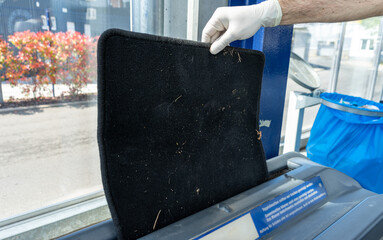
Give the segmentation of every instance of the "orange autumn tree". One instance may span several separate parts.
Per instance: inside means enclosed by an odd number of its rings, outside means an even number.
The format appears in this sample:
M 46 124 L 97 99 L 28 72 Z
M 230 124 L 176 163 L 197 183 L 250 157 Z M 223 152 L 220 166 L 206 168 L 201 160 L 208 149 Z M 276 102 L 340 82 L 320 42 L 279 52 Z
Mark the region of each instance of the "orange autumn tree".
M 6 60 L 9 55 L 9 45 L 7 42 L 0 38 L 0 103 L 4 102 L 3 101 L 3 97 L 1 85 L 1 82 L 5 80 L 5 72 L 7 68 L 7 62 Z
M 17 33 L 7 37 L 13 48 L 13 55 L 7 61 L 6 77 L 12 85 L 17 85 L 21 81 L 32 84 L 25 84 L 23 90 L 25 94 L 33 93 L 33 95 L 36 99 L 38 93 L 42 90 L 46 90 L 49 84 L 63 83 L 69 86 L 69 94 L 74 95 L 81 93 L 81 89 L 89 82 L 94 81 L 96 74 L 96 46 L 97 38 L 92 38 L 77 32 L 53 33 L 48 31 L 35 33 L 27 31 Z
M 36 99 L 36 96 L 37 93 L 45 88 L 49 81 L 46 74 L 46 69 L 48 65 L 47 61 L 45 60 L 43 51 L 42 51 L 44 43 L 38 38 L 37 34 L 27 31 L 25 32 L 16 32 L 15 34 L 8 37 L 9 42 L 12 44 L 14 52 L 13 57 L 8 59 L 8 68 L 6 71 L 6 76 L 12 85 L 18 85 L 19 81 L 31 81 L 33 84 L 28 84 L 24 86 L 24 92 L 28 95 L 31 91 Z
M 7 42 L 0 38 L 0 81 L 6 80 L 5 79 L 5 74 L 6 64 L 6 60 L 8 53 L 9 46 Z
M 5 80 L 6 79 L 5 72 L 7 68 L 7 65 L 9 61 L 6 59 L 13 55 L 10 52 L 9 44 L 7 42 L 0 38 L 0 82 Z
M 96 50 L 98 37 L 92 38 L 77 32 L 67 32 L 65 33 L 57 33 L 55 36 L 55 42 L 58 48 L 56 53 L 61 66 L 58 73 L 61 79 L 63 79 L 65 84 L 69 86 L 69 93 L 72 95 L 78 95 L 83 87 L 84 87 L 90 82 L 95 81 L 96 77 L 96 66 L 97 62 L 96 57 Z

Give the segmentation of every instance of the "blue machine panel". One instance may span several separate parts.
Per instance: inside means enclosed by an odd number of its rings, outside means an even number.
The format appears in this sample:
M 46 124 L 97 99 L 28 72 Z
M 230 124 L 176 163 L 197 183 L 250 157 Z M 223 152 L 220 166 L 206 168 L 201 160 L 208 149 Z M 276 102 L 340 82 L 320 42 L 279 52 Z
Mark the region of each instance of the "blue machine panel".
M 318 203 L 327 197 L 327 193 L 323 183 L 320 177 L 317 176 L 305 182 L 280 195 L 271 200 L 264 203 L 259 206 L 224 224 L 215 228 L 208 232 L 194 239 L 196 240 L 213 239 L 219 239 L 230 234 L 229 232 L 236 230 L 237 234 L 241 234 L 241 239 L 257 239 L 262 237 L 277 228 L 284 223 L 292 219 Z M 241 233 L 241 226 L 245 225 L 247 230 Z
M 266 57 L 262 87 L 260 119 L 261 122 L 262 140 L 267 159 L 277 156 L 279 152 L 280 137 L 281 131 L 285 96 L 288 71 L 291 48 L 293 26 L 280 26 L 272 28 L 261 28 L 252 38 L 245 40 L 233 42 L 232 46 L 245 48 L 263 51 Z M 229 5 L 233 6 L 248 5 L 262 2 L 263 1 L 245 0 L 229 0 Z

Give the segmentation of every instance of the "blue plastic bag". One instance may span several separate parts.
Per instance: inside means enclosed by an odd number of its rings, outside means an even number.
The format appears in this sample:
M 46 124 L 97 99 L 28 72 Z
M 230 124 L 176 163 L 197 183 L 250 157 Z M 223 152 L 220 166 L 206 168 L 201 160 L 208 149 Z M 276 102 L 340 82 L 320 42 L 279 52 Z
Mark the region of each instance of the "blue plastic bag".
M 376 117 L 364 116 L 338 110 L 322 105 L 320 108 L 310 134 L 310 138 L 306 148 L 308 157 L 313 161 L 326 166 L 334 168 L 354 178 L 365 188 L 378 193 L 383 193 L 383 117 Z M 364 110 L 374 112 L 383 112 L 383 104 L 378 103 L 360 98 L 334 93 L 322 93 L 321 98 L 330 102 L 356 109 L 363 109 L 367 106 L 376 110 Z

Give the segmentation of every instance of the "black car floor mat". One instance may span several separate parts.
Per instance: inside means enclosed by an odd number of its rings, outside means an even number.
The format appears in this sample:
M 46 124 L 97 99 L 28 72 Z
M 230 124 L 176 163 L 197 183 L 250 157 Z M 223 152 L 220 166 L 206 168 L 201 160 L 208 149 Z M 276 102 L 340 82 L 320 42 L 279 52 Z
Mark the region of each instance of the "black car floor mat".
M 101 160 L 102 179 L 107 200 L 120 239 L 133 239 L 143 236 L 264 182 L 268 176 L 265 158 L 258 125 L 260 96 L 264 59 L 262 52 L 228 47 L 220 54 L 210 55 L 208 44 L 111 29 L 103 33 L 98 42 L 98 138 Z

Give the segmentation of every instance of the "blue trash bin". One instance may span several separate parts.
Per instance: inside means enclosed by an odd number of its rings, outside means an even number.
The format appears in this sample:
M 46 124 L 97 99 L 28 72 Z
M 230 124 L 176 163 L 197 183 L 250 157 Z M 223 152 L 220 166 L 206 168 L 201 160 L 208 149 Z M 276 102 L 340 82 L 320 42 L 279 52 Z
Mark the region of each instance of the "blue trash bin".
M 383 193 L 383 104 L 378 103 L 361 98 L 335 93 L 321 93 L 322 103 L 311 131 L 310 138 L 306 148 L 308 157 L 313 161 L 336 169 L 354 178 L 365 188 L 378 193 Z

